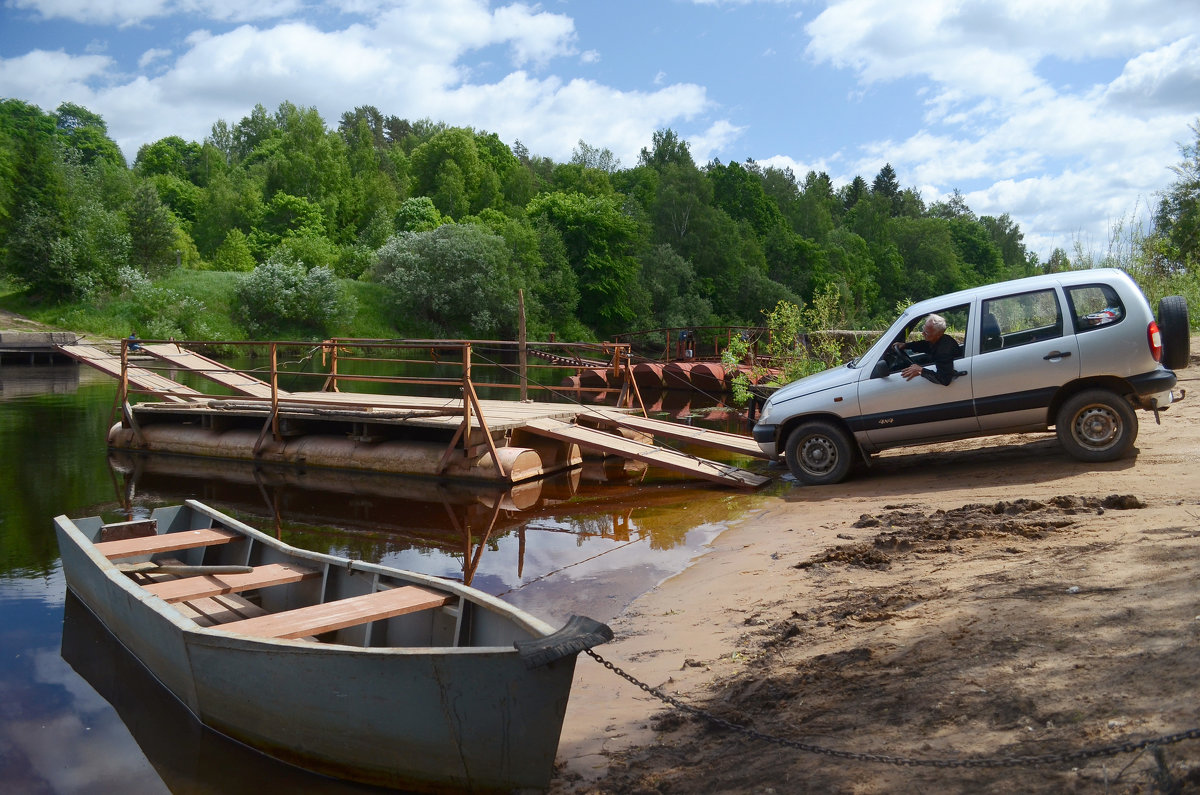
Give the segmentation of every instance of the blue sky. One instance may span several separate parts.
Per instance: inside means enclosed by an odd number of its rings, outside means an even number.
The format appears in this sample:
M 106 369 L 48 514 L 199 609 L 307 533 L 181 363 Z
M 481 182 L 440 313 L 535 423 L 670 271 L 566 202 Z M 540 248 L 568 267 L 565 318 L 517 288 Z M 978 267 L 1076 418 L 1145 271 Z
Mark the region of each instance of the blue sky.
M 405 119 L 425 118 L 495 132 L 509 145 L 520 139 L 532 153 L 566 162 L 579 141 L 612 151 L 629 167 L 656 130 L 670 127 L 688 142 L 698 164 L 714 159 L 791 167 L 799 179 L 810 169 L 825 170 L 839 186 L 859 174 L 870 181 L 885 163 L 891 162 L 903 186 L 916 188 L 929 203 L 960 189 L 977 214 L 1009 214 L 1020 224 L 1028 246 L 1045 259 L 1056 245 L 1104 256 L 1113 226 L 1142 216 L 1173 178 L 1181 144 L 1195 142 L 1190 126 L 1200 120 L 1200 3 L 1163 0 L 665 0 L 517 3 L 480 0 L 335 0 L 0 0 L 0 96 L 20 98 L 50 111 L 68 100 L 101 114 L 131 162 L 140 146 L 171 134 L 200 142 L 219 118 L 235 124 L 259 102 L 272 112 L 283 100 L 318 109 L 331 128 L 346 110 L 368 104 Z

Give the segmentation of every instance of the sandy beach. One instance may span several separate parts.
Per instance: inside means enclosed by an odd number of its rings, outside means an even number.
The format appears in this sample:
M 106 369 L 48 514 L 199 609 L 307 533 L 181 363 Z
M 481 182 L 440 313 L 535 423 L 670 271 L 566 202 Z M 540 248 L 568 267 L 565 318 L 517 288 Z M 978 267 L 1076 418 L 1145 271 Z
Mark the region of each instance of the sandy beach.
M 819 488 L 796 486 L 770 498 L 725 532 L 694 565 L 639 598 L 611 624 L 618 638 L 597 650 L 604 658 L 649 685 L 721 718 L 788 741 L 844 752 L 926 760 L 996 759 L 1010 763 L 999 767 L 915 767 L 827 755 L 745 736 L 669 707 L 582 655 L 560 745 L 554 793 L 779 792 L 1200 792 L 1200 740 L 1190 739 L 1136 752 L 1107 754 L 1107 747 L 1200 728 L 1200 345 L 1193 339 L 1192 367 L 1178 372 L 1188 398 L 1163 413 L 1161 426 L 1142 411 L 1135 456 L 1117 462 L 1088 466 L 1066 456 L 1052 434 L 984 439 L 887 452 L 846 484 Z M 1033 765 L 1012 758 L 1044 755 L 1056 761 Z M 1094 757 L 1065 756 L 1089 749 L 1101 751 Z

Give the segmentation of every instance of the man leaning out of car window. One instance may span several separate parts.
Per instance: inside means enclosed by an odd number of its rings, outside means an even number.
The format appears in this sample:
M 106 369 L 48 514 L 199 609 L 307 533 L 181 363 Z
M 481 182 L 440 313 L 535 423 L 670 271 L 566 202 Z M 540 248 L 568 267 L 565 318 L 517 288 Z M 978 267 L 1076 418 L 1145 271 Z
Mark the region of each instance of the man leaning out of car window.
M 929 354 L 934 364 L 934 370 L 927 369 L 918 364 L 911 364 L 900 372 L 907 381 L 920 376 L 938 384 L 949 385 L 956 375 L 954 361 L 960 354 L 960 345 L 951 337 L 946 335 L 947 322 L 941 315 L 931 314 L 925 320 L 922 331 L 924 339 L 911 342 L 897 342 L 892 346 L 897 350 L 906 350 Z

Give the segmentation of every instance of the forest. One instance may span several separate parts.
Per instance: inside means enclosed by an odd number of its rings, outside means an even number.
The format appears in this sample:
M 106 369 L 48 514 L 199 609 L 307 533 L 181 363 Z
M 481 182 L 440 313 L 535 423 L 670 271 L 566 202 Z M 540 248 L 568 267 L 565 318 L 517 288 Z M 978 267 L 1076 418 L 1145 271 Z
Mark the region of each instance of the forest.
M 1182 146 L 1174 185 L 1157 198 L 1152 227 L 1118 230 L 1120 243 L 1104 255 L 1056 250 L 1045 263 L 1025 248 L 1020 227 L 1007 215 L 977 216 L 956 190 L 948 201 L 926 203 L 916 189 L 902 187 L 892 166 L 837 187 L 825 172 L 802 175 L 749 162 L 694 162 L 687 143 L 669 128 L 655 133 L 632 167 L 581 140 L 566 164 L 530 153 L 519 141 L 507 146 L 495 133 L 395 117 L 368 106 L 345 112 L 332 129 L 316 110 L 284 102 L 273 113 L 260 105 L 236 123 L 218 120 L 201 143 L 173 136 L 143 145 L 130 165 L 99 115 L 69 102 L 50 113 L 18 99 L 0 100 L 0 294 L 6 303 L 61 321 L 87 324 L 86 313 L 104 306 L 113 334 L 128 326 L 145 336 L 314 339 L 329 335 L 510 339 L 516 337 L 518 294 L 523 295 L 530 337 L 591 340 L 637 329 L 715 325 L 758 325 L 782 302 L 804 308 L 818 296 L 836 297 L 829 323 L 846 328 L 872 328 L 891 319 L 897 305 L 970 286 L 1070 267 L 1114 265 L 1130 269 L 1149 292 L 1185 292 L 1194 307 L 1200 247 L 1200 121 L 1192 129 L 1197 139 Z

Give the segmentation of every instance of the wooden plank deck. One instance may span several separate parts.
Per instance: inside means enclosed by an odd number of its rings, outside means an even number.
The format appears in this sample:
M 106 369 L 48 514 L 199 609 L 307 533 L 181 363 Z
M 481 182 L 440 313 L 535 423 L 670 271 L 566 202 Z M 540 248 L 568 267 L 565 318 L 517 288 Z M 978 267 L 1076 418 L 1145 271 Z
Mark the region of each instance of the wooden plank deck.
M 594 420 L 602 425 L 623 427 L 648 433 L 658 437 L 681 440 L 759 458 L 769 458 L 754 440 L 748 437 L 716 430 L 687 425 L 671 421 L 648 418 L 619 412 L 609 409 L 590 407 L 585 411 L 580 413 L 581 420 Z
M 674 450 L 623 438 L 604 431 L 547 418 L 528 421 L 525 427 L 530 431 L 641 461 L 654 465 L 724 484 L 755 488 L 766 484 L 770 479 L 745 470 L 683 453 Z
M 655 445 L 628 440 L 591 426 L 617 426 L 648 433 L 660 438 L 682 440 L 757 458 L 764 457 L 760 448 L 748 437 L 626 414 L 618 409 L 570 404 L 507 400 L 478 400 L 478 411 L 472 410 L 472 427 L 480 429 L 480 415 L 494 439 L 520 428 L 553 439 L 581 445 L 724 484 L 755 488 L 771 479 L 731 466 Z M 142 368 L 128 367 L 129 382 L 141 389 L 163 395 L 170 403 L 141 403 L 133 408 L 134 416 L 158 414 L 161 422 L 194 422 L 189 415 L 266 417 L 272 408 L 270 384 L 172 344 L 143 344 L 148 353 L 243 393 L 241 399 L 207 395 Z M 384 425 L 404 425 L 438 430 L 448 439 L 454 438 L 462 424 L 463 398 L 347 392 L 292 392 L 276 391 L 279 418 L 337 421 Z M 120 378 L 120 358 L 88 346 L 61 346 L 65 354 Z M 473 435 L 469 444 L 479 448 L 481 439 Z
M 185 385 L 175 382 L 164 376 L 141 367 L 130 365 L 127 369 L 128 382 L 139 390 L 152 393 L 174 403 L 185 403 L 192 399 L 205 397 L 201 392 Z M 58 350 L 84 364 L 91 366 L 118 379 L 121 377 L 121 358 L 89 345 L 59 345 Z
M 189 370 L 244 395 L 267 399 L 271 398 L 271 385 L 244 372 L 236 370 L 212 359 L 183 348 L 176 344 L 164 343 L 162 344 L 144 344 L 140 347 L 148 354 L 180 368 Z M 281 397 L 290 394 L 283 390 L 276 390 Z

